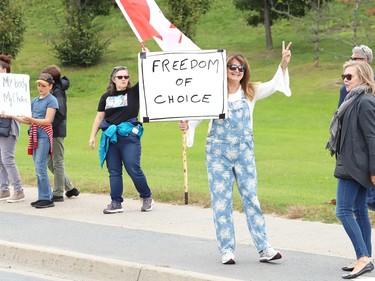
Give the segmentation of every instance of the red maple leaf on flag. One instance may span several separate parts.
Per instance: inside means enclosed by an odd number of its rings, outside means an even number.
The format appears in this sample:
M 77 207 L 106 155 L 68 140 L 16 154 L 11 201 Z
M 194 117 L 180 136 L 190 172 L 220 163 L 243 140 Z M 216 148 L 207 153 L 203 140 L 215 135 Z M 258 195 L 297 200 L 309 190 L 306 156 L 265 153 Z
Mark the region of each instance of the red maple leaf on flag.
M 163 51 L 180 50 L 201 50 L 195 44 L 170 22 L 164 16 L 157 5 L 154 0 L 116 0 L 116 2 L 142 46 L 143 47 L 143 41 L 153 38 L 155 39 L 159 46 Z

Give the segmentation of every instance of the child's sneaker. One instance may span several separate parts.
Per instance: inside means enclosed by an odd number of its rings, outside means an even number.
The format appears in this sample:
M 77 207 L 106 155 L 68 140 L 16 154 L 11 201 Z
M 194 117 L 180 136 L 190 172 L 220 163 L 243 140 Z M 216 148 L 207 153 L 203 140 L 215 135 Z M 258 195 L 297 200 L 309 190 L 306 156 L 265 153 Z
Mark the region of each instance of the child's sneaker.
M 262 262 L 266 262 L 274 260 L 281 259 L 282 257 L 282 255 L 277 251 L 271 247 L 267 247 L 267 248 L 259 253 L 260 256 L 259 261 Z
M 233 253 L 234 252 L 228 251 L 226 251 L 222 256 L 222 264 L 235 264 L 235 257 Z
M 55 206 L 54 202 L 50 200 L 37 200 L 39 201 L 35 202 L 34 207 L 38 209 L 41 209 L 53 207 Z

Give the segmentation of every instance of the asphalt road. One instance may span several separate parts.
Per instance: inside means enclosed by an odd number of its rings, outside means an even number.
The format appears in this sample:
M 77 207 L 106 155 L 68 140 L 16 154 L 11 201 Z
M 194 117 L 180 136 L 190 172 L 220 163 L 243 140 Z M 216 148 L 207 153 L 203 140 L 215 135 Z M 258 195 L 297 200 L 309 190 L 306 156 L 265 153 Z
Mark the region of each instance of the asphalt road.
M 192 280 L 229 281 L 239 280 L 256 281 L 323 281 L 342 280 L 342 266 L 349 264 L 353 260 L 354 254 L 351 244 L 341 225 L 326 224 L 266 216 L 267 229 L 272 246 L 281 251 L 283 259 L 268 263 L 260 263 L 258 254 L 248 233 L 243 213 L 234 212 L 237 244 L 235 265 L 222 265 L 215 239 L 211 210 L 194 206 L 183 206 L 164 204 L 156 202 L 152 212 L 140 212 L 141 203 L 137 200 L 126 199 L 123 205 L 124 213 L 111 215 L 103 215 L 102 210 L 109 201 L 109 196 L 101 194 L 83 194 L 73 199 L 68 199 L 52 208 L 42 210 L 30 207 L 30 202 L 36 199 L 36 188 L 25 188 L 26 198 L 25 202 L 11 204 L 0 201 L 0 280 L 65 280 L 85 281 L 90 280 L 163 281 L 188 281 Z M 355 279 L 360 280 L 375 281 L 375 271 Z M 23 279 L 25 271 L 30 278 Z
M 283 260 L 271 263 L 259 263 L 257 251 L 254 247 L 245 245 L 238 245 L 236 250 L 237 264 L 232 266 L 221 264 L 215 241 L 207 239 L 132 229 L 122 227 L 102 225 L 51 218 L 11 213 L 0 213 L 1 227 L 0 240 L 44 248 L 44 247 L 71 252 L 77 252 L 107 258 L 176 269 L 241 280 L 267 281 L 282 280 L 296 280 L 300 281 L 323 280 L 341 280 L 341 267 L 347 263 L 347 259 L 294 251 L 282 250 Z M 61 271 L 56 277 L 65 277 Z

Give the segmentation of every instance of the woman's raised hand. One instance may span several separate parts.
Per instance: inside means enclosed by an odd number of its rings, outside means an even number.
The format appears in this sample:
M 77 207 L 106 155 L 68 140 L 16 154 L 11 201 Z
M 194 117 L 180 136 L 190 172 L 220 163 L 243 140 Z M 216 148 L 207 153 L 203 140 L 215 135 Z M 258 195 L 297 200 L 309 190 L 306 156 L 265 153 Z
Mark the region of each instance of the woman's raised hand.
M 285 70 L 288 65 L 289 61 L 290 63 L 291 55 L 290 47 L 292 43 L 293 42 L 289 42 L 289 43 L 285 48 L 285 41 L 282 41 L 282 59 L 280 64 L 283 70 Z

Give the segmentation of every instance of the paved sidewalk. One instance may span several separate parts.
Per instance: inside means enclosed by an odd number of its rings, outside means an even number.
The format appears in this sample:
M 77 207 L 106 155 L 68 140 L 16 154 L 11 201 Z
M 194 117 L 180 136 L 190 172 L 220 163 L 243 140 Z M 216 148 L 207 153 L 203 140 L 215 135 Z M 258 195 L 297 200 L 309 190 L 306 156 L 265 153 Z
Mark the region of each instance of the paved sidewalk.
M 0 252 L 1 262 L 4 266 L 11 265 L 18 267 L 24 265 L 35 270 L 57 272 L 70 280 L 214 280 L 299 280 L 341 280 L 341 266 L 345 265 L 353 259 L 354 253 L 350 242 L 341 225 L 292 220 L 266 215 L 266 225 L 270 244 L 283 253 L 283 259 L 270 265 L 258 263 L 258 256 L 248 233 L 244 214 L 235 211 L 235 223 L 237 246 L 236 254 L 237 264 L 233 266 L 222 265 L 216 245 L 211 210 L 195 206 L 155 203 L 153 211 L 145 213 L 140 211 L 141 201 L 126 199 L 123 204 L 124 213 L 108 215 L 103 215 L 102 210 L 110 201 L 109 195 L 81 193 L 77 198 L 68 199 L 49 209 L 34 209 L 29 203 L 37 199 L 37 188 L 25 187 L 26 201 L 19 203 L 0 202 L 0 219 L 2 226 L 0 233 Z M 374 273 L 364 275 L 367 280 L 375 280 Z M 273 269 L 265 271 L 269 266 Z

